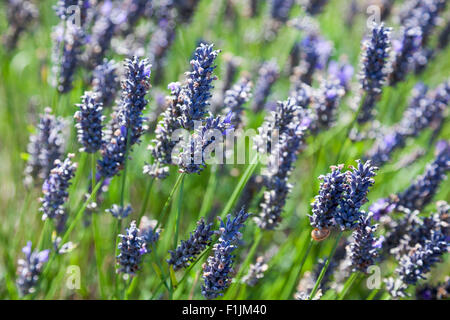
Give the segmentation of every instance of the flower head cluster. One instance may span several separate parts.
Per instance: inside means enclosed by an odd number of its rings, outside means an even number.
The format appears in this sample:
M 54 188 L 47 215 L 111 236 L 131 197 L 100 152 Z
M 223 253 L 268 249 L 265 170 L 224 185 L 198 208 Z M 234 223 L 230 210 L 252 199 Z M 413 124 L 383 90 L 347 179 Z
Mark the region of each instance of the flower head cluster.
M 351 167 L 352 171 L 348 171 L 344 173 L 341 172 L 342 166 L 332 167 L 332 172 L 324 177 L 320 177 L 323 181 L 320 186 L 319 195 L 315 197 L 313 204 L 313 213 L 310 217 L 311 226 L 320 230 L 329 228 L 337 224 L 343 230 L 353 230 L 359 225 L 361 216 L 365 214 L 360 208 L 367 200 L 367 196 L 369 189 L 374 183 L 373 177 L 375 176 L 377 168 L 371 165 L 371 161 L 362 162 L 357 159 L 357 167 Z
M 395 206 L 407 208 L 413 210 L 420 210 L 428 204 L 436 193 L 441 182 L 446 178 L 446 174 L 450 168 L 450 147 L 449 143 L 445 141 L 441 141 L 436 149 L 437 154 L 435 160 L 431 163 L 427 165 L 424 174 L 416 178 L 416 180 L 405 190 L 397 195 L 398 199 Z
M 393 63 L 391 72 L 389 76 L 389 84 L 395 86 L 399 82 L 403 81 L 411 70 L 413 65 L 413 59 L 414 55 L 419 49 L 421 45 L 422 39 L 422 33 L 420 27 L 407 27 L 402 30 L 402 38 L 400 41 L 396 41 L 393 46 L 395 59 Z
M 252 85 L 251 81 L 244 77 L 230 89 L 225 92 L 224 102 L 225 108 L 225 113 L 232 113 L 233 117 L 231 122 L 234 128 L 239 128 L 242 123 L 242 119 L 243 105 L 248 102 L 252 95 L 251 94 Z
M 211 158 L 216 149 L 221 147 L 220 143 L 223 141 L 223 137 L 231 127 L 231 119 L 232 113 L 223 118 L 219 116 L 215 118 L 211 117 L 205 119 L 203 124 L 196 128 L 193 134 L 188 140 L 181 143 L 182 149 L 177 159 L 177 163 L 180 171 L 189 174 L 202 172 Z
M 368 267 L 375 264 L 378 257 L 381 246 L 381 242 L 374 235 L 378 225 L 371 225 L 372 214 L 370 212 L 367 214 L 360 215 L 360 220 L 357 228 L 353 232 L 354 242 L 349 245 L 349 254 L 354 270 L 358 270 L 365 273 Z
M 117 273 L 124 273 L 124 276 L 129 277 L 129 276 L 133 277 L 139 269 L 140 264 L 142 259 L 142 255 L 146 253 L 146 243 L 144 239 L 140 235 L 140 230 L 136 226 L 135 221 L 132 221 L 129 228 L 126 229 L 126 235 L 118 234 L 121 240 L 118 245 L 119 254 L 116 259 L 118 266 Z
M 407 254 L 402 256 L 400 260 L 400 264 L 396 271 L 399 277 L 396 281 L 391 278 L 387 282 L 387 286 L 389 291 L 393 297 L 403 297 L 407 295 L 405 291 L 409 285 L 415 285 L 421 279 L 426 279 L 425 274 L 428 273 L 435 264 L 441 261 L 443 255 L 448 252 L 448 242 L 443 234 L 439 232 L 432 231 L 429 238 L 425 242 L 424 244 L 416 244 Z
M 190 235 L 189 239 L 185 241 L 181 239 L 181 243 L 178 246 L 175 251 L 169 251 L 171 258 L 167 262 L 172 265 L 174 270 L 178 270 L 182 268 L 187 268 L 190 264 L 211 242 L 211 238 L 214 233 L 211 229 L 212 223 L 206 224 L 203 217 L 197 223 L 197 227 Z
M 309 85 L 311 85 L 315 71 L 324 69 L 333 49 L 331 42 L 326 40 L 320 35 L 316 32 L 311 32 L 304 37 L 300 43 L 301 47 L 300 51 L 301 53 L 301 59 L 300 64 L 298 67 L 298 73 L 301 81 Z
M 42 219 L 44 220 L 48 218 L 53 219 L 64 214 L 64 209 L 63 207 L 68 197 L 68 189 L 71 183 L 70 180 L 74 177 L 77 166 L 77 163 L 72 163 L 71 158 L 75 156 L 73 154 L 69 154 L 67 158 L 63 162 L 57 159 L 54 163 L 55 167 L 51 171 L 48 177 L 44 182 L 42 187 L 43 197 L 40 199 L 41 203 L 41 208 L 39 209 L 43 214 Z
M 127 130 L 125 126 L 121 126 L 120 129 L 115 130 L 109 142 L 104 143 L 100 151 L 101 151 L 102 158 L 97 161 L 98 173 L 101 177 L 106 178 L 110 178 L 116 175 L 123 167 L 125 161 L 127 144 L 126 142 L 127 134 Z
M 310 15 L 316 15 L 321 13 L 328 2 L 328 0 L 304 0 L 305 4 L 303 6 L 305 11 Z
M 34 135 L 30 136 L 30 140 L 27 149 L 29 156 L 25 171 L 26 177 L 25 181 L 28 185 L 35 179 L 45 180 L 53 167 L 55 160 L 60 159 L 65 150 L 65 142 L 64 131 L 66 124 L 64 120 L 51 114 L 51 108 L 46 108 L 44 114 L 40 116 L 40 120 L 37 128 L 38 132 Z
M 252 287 L 256 285 L 259 281 L 261 279 L 264 277 L 264 272 L 267 271 L 268 267 L 264 260 L 264 257 L 261 256 L 256 259 L 256 263 L 250 265 L 248 273 L 242 279 L 243 282 Z
M 122 94 L 119 113 L 119 122 L 129 130 L 129 138 L 130 136 L 129 147 L 140 142 L 140 138 L 144 131 L 143 125 L 144 121 L 143 112 L 148 102 L 145 98 L 150 87 L 150 68 L 151 66 L 146 59 L 142 60 L 135 56 L 131 59 L 126 59 L 125 66 L 127 73 L 126 78 L 122 84 Z
M 264 63 L 259 70 L 259 75 L 255 85 L 253 102 L 251 107 L 254 112 L 259 112 L 263 110 L 265 106 L 266 101 L 271 91 L 273 85 L 279 76 L 279 68 L 276 62 L 271 60 Z
M 94 153 L 100 149 L 102 144 L 102 130 L 103 126 L 102 124 L 104 117 L 102 113 L 102 105 L 96 101 L 96 95 L 92 92 L 86 92 L 82 97 L 82 103 L 77 105 L 80 110 L 75 113 L 74 117 L 77 121 L 76 127 L 78 132 L 78 139 L 84 148 L 80 150 L 89 153 Z
M 313 126 L 315 127 L 315 131 L 320 130 L 328 129 L 334 124 L 338 106 L 342 97 L 345 93 L 344 88 L 342 87 L 337 79 L 332 80 L 327 80 L 322 82 L 320 87 L 315 93 L 312 105 L 315 120 Z
M 140 236 L 144 239 L 146 246 L 146 251 L 147 253 L 151 253 L 152 246 L 158 241 L 160 236 L 161 230 L 156 228 L 157 224 L 157 221 L 148 219 L 146 216 L 143 216 L 140 222 L 139 228 L 140 230 L 139 236 Z
M 322 175 L 317 178 L 321 181 L 318 195 L 315 196 L 315 200 L 312 204 L 312 215 L 309 216 L 310 222 L 312 227 L 320 229 L 327 229 L 334 225 L 334 220 L 341 196 L 345 190 L 346 177 L 345 173 L 341 172 L 343 165 L 339 165 L 337 166 L 331 166 L 331 172 L 324 176 Z
M 111 208 L 109 209 L 104 210 L 109 213 L 114 217 L 117 219 L 123 219 L 129 216 L 133 211 L 132 207 L 129 205 L 128 205 L 125 207 L 120 206 L 116 204 L 113 204 Z
M 3 40 L 6 47 L 10 50 L 14 49 L 16 46 L 20 36 L 30 25 L 33 21 L 37 19 L 39 12 L 33 2 L 28 0 L 9 0 L 7 4 L 7 10 L 8 28 L 5 35 Z
M 358 116 L 358 120 L 361 124 L 371 119 L 374 104 L 380 97 L 382 88 L 387 78 L 389 71 L 390 30 L 382 24 L 373 26 L 371 38 L 363 43 L 363 53 L 362 55 L 360 79 L 361 85 L 364 95 L 360 113 Z
M 209 99 L 211 98 L 212 82 L 216 77 L 212 75 L 215 68 L 214 62 L 220 51 L 216 50 L 213 50 L 213 44 L 209 45 L 201 43 L 199 47 L 195 49 L 195 56 L 191 63 L 193 71 L 186 73 L 187 79 L 186 87 L 183 87 L 183 98 L 184 102 L 181 107 L 181 111 L 180 122 L 183 128 L 190 130 L 194 129 L 194 121 L 202 121 L 208 114 Z
M 107 60 L 105 59 L 102 64 L 100 64 L 94 69 L 93 74 L 92 87 L 97 96 L 96 97 L 97 102 L 102 103 L 102 107 L 107 107 L 112 105 L 115 99 L 119 86 L 119 82 L 117 74 L 117 66 L 114 60 Z
M 338 62 L 333 60 L 328 63 L 327 71 L 328 75 L 328 76 L 336 79 L 339 80 L 339 84 L 343 87 L 346 92 L 350 89 L 350 83 L 352 79 L 354 71 L 354 69 L 352 65 L 344 61 L 340 61 Z
M 32 242 L 28 241 L 26 246 L 22 250 L 25 256 L 25 259 L 18 259 L 18 266 L 17 270 L 18 278 L 16 282 L 19 291 L 22 296 L 35 292 L 35 287 L 38 281 L 44 265 L 48 261 L 50 250 L 39 251 L 36 249 L 32 251 Z
M 374 182 L 373 178 L 376 174 L 375 172 L 378 168 L 371 165 L 371 161 L 362 162 L 358 160 L 357 163 L 357 167 L 352 167 L 352 171 L 347 171 L 347 180 L 346 189 L 340 201 L 338 209 L 336 213 L 335 220 L 341 229 L 342 230 L 351 230 L 360 224 L 359 218 L 364 213 L 360 211 L 361 206 L 367 202 L 367 195 L 371 186 L 373 186 Z
M 218 243 L 214 245 L 213 250 L 214 254 L 208 258 L 207 262 L 203 266 L 203 275 L 204 283 L 201 288 L 202 295 L 208 299 L 213 299 L 223 294 L 222 292 L 230 285 L 233 272 L 234 255 L 232 253 L 236 248 L 241 235 L 239 231 L 244 225 L 249 216 L 242 208 L 233 220 L 229 214 L 226 222 L 221 221 L 221 226 L 219 231 L 220 235 Z
M 112 8 L 107 9 L 108 5 L 103 3 L 101 10 L 102 15 L 97 19 L 92 27 L 92 30 L 86 50 L 86 57 L 88 65 L 93 68 L 100 65 L 106 54 L 111 45 L 111 41 L 117 29 L 117 26 L 114 18 L 111 17 L 116 13 L 109 12 Z
M 275 20 L 283 23 L 287 21 L 289 17 L 290 12 L 293 6 L 295 1 L 293 0 L 271 0 L 270 6 L 271 4 L 270 10 L 271 18 Z

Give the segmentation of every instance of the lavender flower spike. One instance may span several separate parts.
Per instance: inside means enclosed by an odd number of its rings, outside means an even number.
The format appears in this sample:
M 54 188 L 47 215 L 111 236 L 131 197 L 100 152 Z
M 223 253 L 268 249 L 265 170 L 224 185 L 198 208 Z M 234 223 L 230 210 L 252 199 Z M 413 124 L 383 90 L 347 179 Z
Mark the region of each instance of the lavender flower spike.
M 94 69 L 93 73 L 93 77 L 92 84 L 93 90 L 97 95 L 97 102 L 101 103 L 104 108 L 112 105 L 117 94 L 119 86 L 119 82 L 117 74 L 117 66 L 114 60 L 108 60 L 104 59 L 103 63 L 99 65 Z
M 231 122 L 234 128 L 239 128 L 242 123 L 242 119 L 243 105 L 248 102 L 251 97 L 252 82 L 244 77 L 230 89 L 225 92 L 224 105 L 225 103 L 225 115 L 232 111 L 233 117 Z
M 421 210 L 430 202 L 437 191 L 441 182 L 446 179 L 446 175 L 450 168 L 450 144 L 446 141 L 440 141 L 437 146 L 436 151 L 437 154 L 435 160 L 427 166 L 424 174 L 420 176 L 405 190 L 397 195 L 398 199 L 395 206 L 407 208 L 413 210 Z
M 63 132 L 66 126 L 65 121 L 61 118 L 51 115 L 51 108 L 45 108 L 45 113 L 40 116 L 40 120 L 37 129 L 38 132 L 34 135 L 30 136 L 30 141 L 28 145 L 27 150 L 30 156 L 25 169 L 25 184 L 29 185 L 35 179 L 45 180 L 53 167 L 55 160 L 60 159 L 65 150 L 65 138 Z
M 97 166 L 99 175 L 104 178 L 110 178 L 116 175 L 123 167 L 125 161 L 126 153 L 126 142 L 127 132 L 126 128 L 123 126 L 113 132 L 113 136 L 110 141 L 104 144 L 101 150 L 102 158 L 97 161 Z
M 122 207 L 116 204 L 113 204 L 111 208 L 109 209 L 104 210 L 109 213 L 114 217 L 117 219 L 123 219 L 129 216 L 133 211 L 131 205 L 125 206 L 127 207 Z
M 386 81 L 389 70 L 390 32 L 391 29 L 386 27 L 382 24 L 378 25 L 374 25 L 372 31 L 372 35 L 370 39 L 363 42 L 363 49 L 360 78 L 361 86 L 364 93 L 362 104 L 358 118 L 358 123 L 364 123 L 370 120 L 372 116 L 374 104 L 379 100 L 383 86 Z
M 348 171 L 347 174 L 347 182 L 345 190 L 339 204 L 339 208 L 336 213 L 335 220 L 342 230 L 352 230 L 359 225 L 361 216 L 363 213 L 359 210 L 363 204 L 367 202 L 367 195 L 371 186 L 373 186 L 374 182 L 373 178 L 376 174 L 375 171 L 379 169 L 371 165 L 370 159 L 364 163 L 357 159 L 357 167 L 352 167 L 352 172 Z
M 102 106 L 96 100 L 96 94 L 88 91 L 82 96 L 82 103 L 77 105 L 81 109 L 75 113 L 74 117 L 77 121 L 76 127 L 78 132 L 78 139 L 84 148 L 80 150 L 89 153 L 94 153 L 100 149 L 102 144 L 102 130 L 103 126 L 102 123 L 104 119 L 102 112 Z
M 28 29 L 33 22 L 38 18 L 39 11 L 32 1 L 24 0 L 9 0 L 7 4 L 7 10 L 8 28 L 4 36 L 3 41 L 5 45 L 8 50 L 12 50 L 16 48 L 19 39 L 21 34 Z
M 118 266 L 117 273 L 124 273 L 124 279 L 135 276 L 137 271 L 139 270 L 140 264 L 142 259 L 142 255 L 146 253 L 146 244 L 144 239 L 139 235 L 140 231 L 136 226 L 135 221 L 132 221 L 129 228 L 126 229 L 126 235 L 119 234 L 118 236 L 122 239 L 118 245 L 119 254 L 116 259 Z
M 322 82 L 320 87 L 317 91 L 314 98 L 312 106 L 314 113 L 315 120 L 313 124 L 313 128 L 316 133 L 319 130 L 325 130 L 333 126 L 334 124 L 338 106 L 342 97 L 345 93 L 345 91 L 338 80 L 334 79 L 335 80 L 327 80 Z
M 189 239 L 185 241 L 183 239 L 178 246 L 175 251 L 169 251 L 171 258 L 167 260 L 168 264 L 172 265 L 174 270 L 176 271 L 182 268 L 187 268 L 196 257 L 198 255 L 211 243 L 211 238 L 214 233 L 211 229 L 213 223 L 206 224 L 203 217 L 197 223 L 197 227 L 190 235 Z
M 75 157 L 73 154 L 69 154 L 67 158 L 62 163 L 59 159 L 54 162 L 55 166 L 51 171 L 49 176 L 45 181 L 42 187 L 42 189 L 44 196 L 40 199 L 41 203 L 41 208 L 38 210 L 43 213 L 42 219 L 44 220 L 48 218 L 52 219 L 64 214 L 64 209 L 63 207 L 69 196 L 68 189 L 71 183 L 70 181 L 76 173 L 77 163 L 72 163 L 71 158 Z
M 321 175 L 318 179 L 322 181 L 320 184 L 319 192 L 312 204 L 312 215 L 309 216 L 311 226 L 320 230 L 323 229 L 327 229 L 331 227 L 335 224 L 334 218 L 342 195 L 346 188 L 345 185 L 346 174 L 341 172 L 343 165 L 339 165 L 337 166 L 331 166 L 332 171 L 325 176 Z
M 125 67 L 127 72 L 126 79 L 122 84 L 122 95 L 120 104 L 119 117 L 120 123 L 128 129 L 130 138 L 129 145 L 130 146 L 140 142 L 140 138 L 144 131 L 143 125 L 144 121 L 143 112 L 148 102 L 145 97 L 150 87 L 150 70 L 151 66 L 146 59 L 142 60 L 135 56 L 131 59 L 125 59 Z
M 370 213 L 361 215 L 358 226 L 353 233 L 354 242 L 349 245 L 349 253 L 353 269 L 366 273 L 369 266 L 374 265 L 379 255 L 380 242 L 374 235 L 378 225 L 371 225 L 372 213 Z
M 279 68 L 275 61 L 268 61 L 263 64 L 259 70 L 259 76 L 255 86 L 254 93 L 254 97 L 251 109 L 255 112 L 259 112 L 264 109 L 265 103 L 273 85 L 279 76 Z
M 268 267 L 264 260 L 264 257 L 261 256 L 256 259 L 256 263 L 250 265 L 249 271 L 247 275 L 243 277 L 242 281 L 248 285 L 252 287 L 256 285 L 258 281 L 264 277 L 264 272 L 267 271 Z
M 201 292 L 204 297 L 208 299 L 213 299 L 223 294 L 222 292 L 230 285 L 233 272 L 234 255 L 231 254 L 236 248 L 241 235 L 239 231 L 243 226 L 249 215 L 242 208 L 233 220 L 229 214 L 226 223 L 222 221 L 221 222 L 219 242 L 213 246 L 213 250 L 214 254 L 208 258 L 207 262 L 203 266 L 203 275 L 204 283 L 201 288 Z
M 48 260 L 50 250 L 44 250 L 39 252 L 36 248 L 33 252 L 32 249 L 32 242 L 28 241 L 26 246 L 21 250 L 25 255 L 25 259 L 18 259 L 18 266 L 17 271 L 18 277 L 16 283 L 19 291 L 22 296 L 35 292 L 35 287 L 38 281 L 44 265 Z
M 202 121 L 208 113 L 207 107 L 210 105 L 209 99 L 211 98 L 212 82 L 216 77 L 212 75 L 215 68 L 214 62 L 220 51 L 216 50 L 213 50 L 213 45 L 207 45 L 202 43 L 195 51 L 195 58 L 191 60 L 191 64 L 193 71 L 186 73 L 187 79 L 186 85 L 183 89 L 185 102 L 182 107 L 182 114 L 180 118 L 181 123 L 184 128 L 190 130 L 194 129 L 194 121 Z
M 151 253 L 152 246 L 159 240 L 160 235 L 161 231 L 160 228 L 156 229 L 157 221 L 155 220 L 151 220 L 145 216 L 143 216 L 140 222 L 139 228 L 140 230 L 139 236 L 141 236 L 144 240 L 146 245 L 146 249 L 147 253 Z

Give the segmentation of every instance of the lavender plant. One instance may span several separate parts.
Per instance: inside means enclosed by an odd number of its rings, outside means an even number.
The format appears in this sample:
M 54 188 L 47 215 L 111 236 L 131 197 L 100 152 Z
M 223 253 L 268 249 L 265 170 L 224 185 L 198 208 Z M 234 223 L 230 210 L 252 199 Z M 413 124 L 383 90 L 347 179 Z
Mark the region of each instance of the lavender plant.
M 76 127 L 78 132 L 78 139 L 82 147 L 80 151 L 90 153 L 95 153 L 101 148 L 102 142 L 102 130 L 103 126 L 102 124 L 104 117 L 102 113 L 102 105 L 95 100 L 97 100 L 96 95 L 92 92 L 85 92 L 81 99 L 82 99 L 82 103 L 77 105 L 80 110 L 75 113 L 74 117 L 77 121 Z

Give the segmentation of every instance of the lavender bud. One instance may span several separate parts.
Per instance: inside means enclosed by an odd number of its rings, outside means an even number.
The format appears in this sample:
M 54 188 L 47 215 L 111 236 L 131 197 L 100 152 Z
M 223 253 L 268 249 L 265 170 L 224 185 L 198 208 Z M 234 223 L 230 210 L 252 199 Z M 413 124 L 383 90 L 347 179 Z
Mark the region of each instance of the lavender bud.
M 119 113 L 119 122 L 129 130 L 129 135 L 130 139 L 129 146 L 133 145 L 140 142 L 140 138 L 144 131 L 143 124 L 144 120 L 143 113 L 148 102 L 145 97 L 150 87 L 150 70 L 151 66 L 146 59 L 142 60 L 135 56 L 131 59 L 125 59 L 125 67 L 127 72 L 126 79 L 122 84 L 122 94 Z
M 206 224 L 203 217 L 197 223 L 197 227 L 190 235 L 189 239 L 185 241 L 181 239 L 181 243 L 178 246 L 175 251 L 169 251 L 171 258 L 167 260 L 168 264 L 172 265 L 174 270 L 176 271 L 182 268 L 187 268 L 195 259 L 211 242 L 211 238 L 214 233 L 211 229 L 213 223 Z
M 368 121 L 372 118 L 374 104 L 380 99 L 382 88 L 386 81 L 389 70 L 390 33 L 391 29 L 384 26 L 384 24 L 379 25 L 374 25 L 372 29 L 372 34 L 370 40 L 363 41 L 363 49 L 361 65 L 360 81 L 362 89 L 364 93 L 361 109 L 358 118 L 358 123 L 364 123 Z
M 93 78 L 92 83 L 93 91 L 97 94 L 96 98 L 97 102 L 102 104 L 103 107 L 108 107 L 112 105 L 115 99 L 120 84 L 118 79 L 117 72 L 117 66 L 114 60 L 107 60 L 105 59 L 102 64 L 98 65 L 93 72 Z
M 323 229 L 327 229 L 334 225 L 334 218 L 342 195 L 346 188 L 345 184 L 346 174 L 341 172 L 343 165 L 339 165 L 337 166 L 331 166 L 331 172 L 324 176 L 322 175 L 317 179 L 321 180 L 318 194 L 312 204 L 312 215 L 309 215 L 310 223 L 313 228 Z
M 30 136 L 30 138 L 27 150 L 30 155 L 25 170 L 25 183 L 30 185 L 33 179 L 45 180 L 49 175 L 55 161 L 56 160 L 61 158 L 65 148 L 65 140 L 63 132 L 66 126 L 65 121 L 61 118 L 51 115 L 51 108 L 46 108 L 44 114 L 40 116 L 40 120 L 37 128 L 38 132 L 34 135 Z
M 71 183 L 70 181 L 76 173 L 77 163 L 72 163 L 71 158 L 75 157 L 73 154 L 69 154 L 67 158 L 62 163 L 59 159 L 54 162 L 55 167 L 51 171 L 48 177 L 43 184 L 42 189 L 44 196 L 40 199 L 41 205 L 39 211 L 43 213 L 42 219 L 45 220 L 48 218 L 53 219 L 64 214 L 64 209 L 63 207 L 69 196 L 68 189 Z
M 125 161 L 126 153 L 126 142 L 127 130 L 123 125 L 121 128 L 114 131 L 113 135 L 110 140 L 103 145 L 101 150 L 100 150 L 102 157 L 101 159 L 97 161 L 98 173 L 101 177 L 106 178 L 110 178 L 116 175 L 123 167 Z
M 102 124 L 104 117 L 102 113 L 102 108 L 101 104 L 96 102 L 96 95 L 92 92 L 86 92 L 82 97 L 82 103 L 76 105 L 81 109 L 75 113 L 74 117 L 77 121 L 76 127 L 78 132 L 78 140 L 83 146 L 79 151 L 90 153 L 94 153 L 99 150 L 102 144 L 102 130 L 103 126 Z
M 255 112 L 259 112 L 264 109 L 265 103 L 273 85 L 279 76 L 279 68 L 275 61 L 269 61 L 264 63 L 261 67 L 258 72 L 259 76 L 255 86 L 254 93 L 254 97 L 252 105 L 252 110 Z
M 357 228 L 353 232 L 353 236 L 354 242 L 349 245 L 350 255 L 351 260 L 353 269 L 366 273 L 369 266 L 374 265 L 377 260 L 379 253 L 379 248 L 380 250 L 378 239 L 374 237 L 374 233 L 377 229 L 377 225 L 371 225 L 372 214 L 369 212 L 368 214 L 364 214 L 360 216 L 360 220 Z
M 295 1 L 293 0 L 271 0 L 270 7 L 271 5 L 270 10 L 271 18 L 276 21 L 283 23 L 284 23 L 288 20 L 290 12 L 293 6 Z
M 38 281 L 44 265 L 48 260 L 50 250 L 39 251 L 36 249 L 32 251 L 32 242 L 28 241 L 26 246 L 21 250 L 25 255 L 25 259 L 18 259 L 18 266 L 17 271 L 18 277 L 16 283 L 19 291 L 22 296 L 32 293 L 36 291 L 35 287 Z
M 251 264 L 248 273 L 242 279 L 243 282 L 252 287 L 254 287 L 259 281 L 261 279 L 264 277 L 264 272 L 268 270 L 268 265 L 264 262 L 264 258 L 261 256 L 256 259 L 256 263 L 255 264 Z
M 234 255 L 231 254 L 237 248 L 237 243 L 241 236 L 239 231 L 243 226 L 249 215 L 242 208 L 235 218 L 231 219 L 229 214 L 225 224 L 221 219 L 221 225 L 219 231 L 220 235 L 219 242 L 213 246 L 213 250 L 214 254 L 208 258 L 207 262 L 203 266 L 203 275 L 204 283 L 201 288 L 202 295 L 208 299 L 213 299 L 223 294 L 222 292 L 230 285 L 233 272 Z
M 348 171 L 347 174 L 347 180 L 346 189 L 339 203 L 339 208 L 336 213 L 335 220 L 342 230 L 353 230 L 360 222 L 360 216 L 363 214 L 360 210 L 361 206 L 367 202 L 367 195 L 371 186 L 373 186 L 374 182 L 372 178 L 376 175 L 375 171 L 379 169 L 371 165 L 370 159 L 364 163 L 357 159 L 357 167 L 352 167 L 352 172 Z
M 202 121 L 208 113 L 209 99 L 211 98 L 212 82 L 216 77 L 212 75 L 215 68 L 214 62 L 220 51 L 216 50 L 213 50 L 213 44 L 209 45 L 201 43 L 195 50 L 195 56 L 191 63 L 193 71 L 186 73 L 187 79 L 186 85 L 183 89 L 184 97 L 183 95 L 184 102 L 181 108 L 182 113 L 180 119 L 181 124 L 185 129 L 192 130 L 194 127 L 194 121 Z
M 30 26 L 39 16 L 39 12 L 35 5 L 31 1 L 25 0 L 9 0 L 7 4 L 7 8 L 6 12 L 8 23 L 8 28 L 4 36 L 3 41 L 5 45 L 8 50 L 12 50 L 16 48 L 19 39 L 21 34 L 27 30 Z
M 316 92 L 313 100 L 312 107 L 314 111 L 315 120 L 313 125 L 314 127 L 314 132 L 317 132 L 317 130 L 323 130 L 328 129 L 334 125 L 335 120 L 338 107 L 341 99 L 345 92 L 342 86 L 340 85 L 338 80 L 328 80 L 322 82 L 320 88 Z
M 140 231 L 136 226 L 135 221 L 132 221 L 129 228 L 126 229 L 126 235 L 118 234 L 121 240 L 118 245 L 119 255 L 115 258 L 118 266 L 117 273 L 124 273 L 124 278 L 133 277 L 139 269 L 142 258 L 142 255 L 146 253 L 146 244 L 144 239 L 139 235 Z
M 244 109 L 243 106 L 246 102 L 248 102 L 252 95 L 251 96 L 252 83 L 248 79 L 244 77 L 236 84 L 229 90 L 226 91 L 224 101 L 225 108 L 224 113 L 227 114 L 231 112 L 233 115 L 232 122 L 233 128 L 239 128 L 242 123 L 242 113 Z
M 143 238 L 145 242 L 146 246 L 146 251 L 147 253 L 151 253 L 152 246 L 159 240 L 160 235 L 161 231 L 160 228 L 156 229 L 157 221 L 148 219 L 146 216 L 143 216 L 140 222 L 139 228 L 140 230 L 139 236 Z
M 117 219 L 124 219 L 130 215 L 133 211 L 132 207 L 129 205 L 128 205 L 125 207 L 120 206 L 116 204 L 113 204 L 111 208 L 109 209 L 104 210 L 109 213 L 114 217 Z

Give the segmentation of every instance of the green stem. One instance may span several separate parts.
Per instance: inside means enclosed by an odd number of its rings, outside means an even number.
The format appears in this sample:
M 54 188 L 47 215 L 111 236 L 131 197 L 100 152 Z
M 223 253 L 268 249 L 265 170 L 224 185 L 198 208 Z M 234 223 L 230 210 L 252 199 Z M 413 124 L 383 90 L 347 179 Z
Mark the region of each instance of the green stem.
M 370 294 L 366 299 L 367 300 L 373 300 L 380 290 L 381 289 L 374 289 L 376 290 L 372 290 L 372 292 Z
M 343 234 L 343 231 L 340 231 L 336 239 L 332 249 L 326 261 L 324 266 L 323 266 L 319 276 L 311 293 L 309 297 L 309 300 L 313 299 L 318 289 L 323 278 L 324 277 L 329 265 L 330 261 L 334 255 L 335 252 L 341 238 Z
M 157 230 L 165 214 L 166 210 L 170 204 L 172 198 L 177 189 L 182 181 L 185 174 L 186 173 L 181 173 L 178 177 L 167 199 L 163 207 L 157 222 L 157 224 L 154 229 Z
M 308 257 L 310 251 L 315 241 L 311 238 L 305 252 L 304 251 L 303 257 L 298 267 L 298 271 L 296 271 L 295 275 L 295 279 L 292 283 L 292 285 L 287 287 L 288 289 L 289 287 L 289 292 L 286 298 L 285 296 L 285 299 L 287 299 L 292 296 L 295 290 L 295 287 L 298 282 L 300 277 L 302 273 L 303 267 Z
M 183 195 L 184 177 L 184 175 L 181 182 L 181 184 L 178 197 L 178 207 L 177 214 L 175 231 L 174 244 L 174 248 L 177 246 L 179 233 L 179 226 L 180 222 L 181 210 Z
M 349 277 L 345 283 L 343 288 L 341 292 L 338 296 L 338 300 L 343 300 L 348 292 L 348 291 L 356 280 L 360 275 L 360 273 L 358 272 L 353 272 L 350 277 Z
M 207 187 L 206 193 L 203 199 L 201 208 L 198 217 L 204 217 L 208 211 L 211 207 L 212 201 L 213 201 L 216 184 L 217 176 L 217 166 L 215 165 L 211 167 L 211 170 Z
M 151 177 L 149 181 L 148 181 L 144 198 L 142 208 L 141 206 L 141 211 L 140 211 L 137 223 L 138 226 L 147 209 L 148 204 L 152 187 L 152 186 L 154 182 L 155 178 Z

